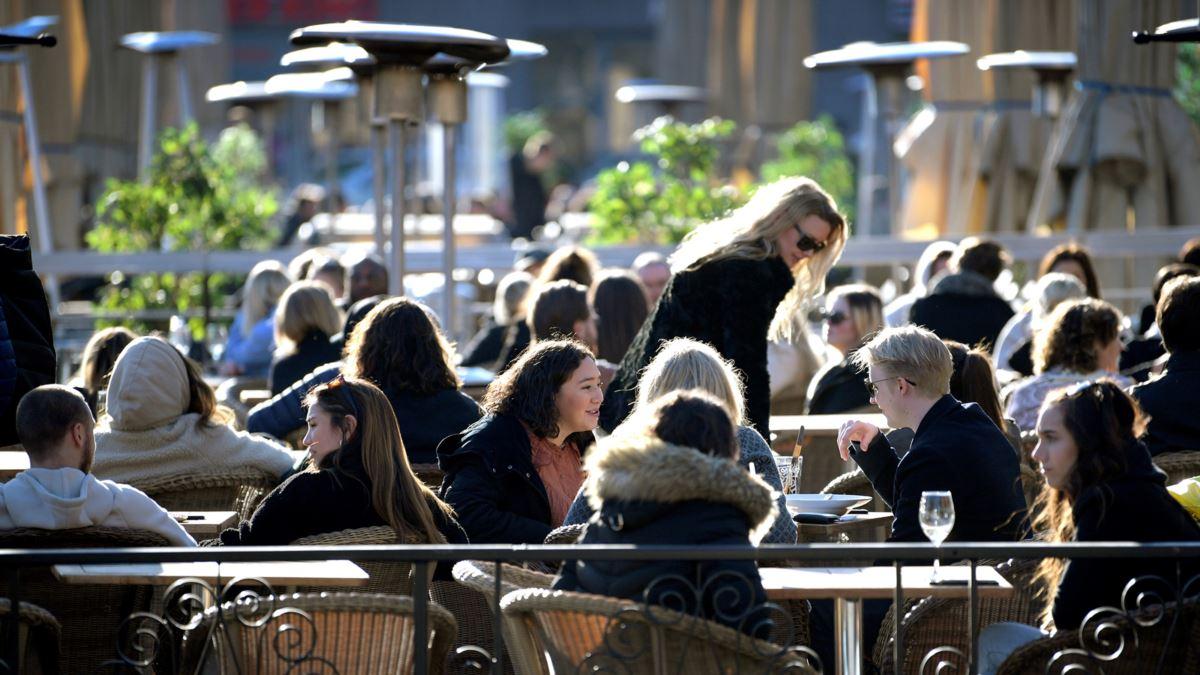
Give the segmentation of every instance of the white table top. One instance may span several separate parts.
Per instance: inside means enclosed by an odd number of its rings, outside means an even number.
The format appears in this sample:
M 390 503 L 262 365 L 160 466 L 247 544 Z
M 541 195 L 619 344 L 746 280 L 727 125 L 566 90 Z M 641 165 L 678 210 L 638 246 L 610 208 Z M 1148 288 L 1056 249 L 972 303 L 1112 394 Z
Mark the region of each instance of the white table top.
M 877 413 L 849 413 L 845 414 L 815 415 L 771 415 L 769 423 L 772 433 L 782 435 L 796 432 L 803 426 L 806 432 L 806 437 L 823 436 L 835 437 L 843 424 L 848 420 L 855 419 L 868 422 L 885 431 L 890 428 L 884 415 Z
M 761 568 L 760 573 L 767 596 L 772 600 L 828 598 L 891 599 L 894 593 L 895 571 L 891 566 L 861 567 Z M 901 569 L 905 597 L 966 597 L 968 590 L 966 585 L 929 585 L 933 566 L 906 566 Z M 996 583 L 992 585 L 976 585 L 980 597 L 1010 596 L 1015 590 L 992 566 L 977 566 L 976 579 Z M 941 565 L 941 577 L 947 579 L 966 580 L 969 573 L 968 567 Z
M 238 513 L 233 511 L 170 511 L 171 516 L 176 519 L 189 534 L 197 538 L 209 538 L 217 536 L 220 532 L 227 528 L 236 526 L 238 522 Z
M 54 575 L 68 584 L 156 585 L 167 586 L 182 578 L 199 578 L 210 583 L 224 583 L 239 577 L 253 577 L 262 579 L 274 586 L 300 585 L 363 586 L 370 577 L 361 567 L 349 560 L 329 560 L 325 561 L 217 563 L 211 562 L 100 564 L 79 565 L 73 564 L 53 565 Z

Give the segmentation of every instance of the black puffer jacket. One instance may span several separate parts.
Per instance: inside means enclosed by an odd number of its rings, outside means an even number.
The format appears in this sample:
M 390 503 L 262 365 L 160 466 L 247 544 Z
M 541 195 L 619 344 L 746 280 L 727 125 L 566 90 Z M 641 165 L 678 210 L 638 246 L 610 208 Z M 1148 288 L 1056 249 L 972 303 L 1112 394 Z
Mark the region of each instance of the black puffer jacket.
M 15 428 L 15 413 L 17 405 L 24 394 L 38 386 L 55 382 L 56 374 L 56 357 L 49 308 L 41 281 L 33 269 L 29 237 L 25 235 L 0 235 L 0 305 L 7 335 L 7 349 L 0 345 L 0 446 L 18 443 Z M 8 396 L 4 405 L 4 394 L 7 390 Z
M 636 396 L 636 386 L 643 370 L 658 352 L 662 341 L 685 336 L 708 343 L 742 372 L 745 384 L 746 416 L 751 425 L 765 438 L 769 439 L 770 391 L 767 367 L 767 333 L 778 306 L 795 283 L 791 272 L 778 256 L 763 260 L 721 259 L 673 275 L 659 301 L 630 346 L 606 392 L 601 411 L 601 426 L 609 432 L 623 421 L 632 409 Z
M 1073 503 L 1072 507 L 1076 528 L 1076 542 L 1134 541 L 1139 542 L 1175 542 L 1200 540 L 1200 527 L 1164 488 L 1165 476 L 1154 467 L 1144 446 L 1138 443 L 1126 448 L 1127 468 L 1122 477 L 1086 488 Z M 1176 561 L 1171 559 L 1125 558 L 1081 559 L 1068 562 L 1055 597 L 1052 611 L 1056 630 L 1078 629 L 1088 611 L 1101 606 L 1121 607 L 1121 596 L 1127 582 L 1139 576 L 1156 575 L 1175 583 Z M 1182 584 L 1200 572 L 1200 559 L 1188 558 L 1182 561 Z M 1160 586 L 1142 585 L 1136 588 L 1159 590 Z
M 547 491 L 532 462 L 532 448 L 525 427 L 513 416 L 488 414 L 463 432 L 446 437 L 437 448 L 438 462 L 445 475 L 439 496 L 452 506 L 472 543 L 540 544 L 554 527 Z M 576 435 L 580 452 L 585 452 L 595 438 L 589 433 Z
M 769 529 L 777 510 L 770 486 L 734 462 L 648 437 L 610 438 L 603 440 L 588 463 L 589 478 L 584 488 L 595 511 L 580 543 L 751 547 Z M 567 561 L 553 587 L 659 604 L 721 622 L 754 636 L 765 637 L 761 607 L 766 600 L 756 565 L 752 560 L 731 561 Z M 688 600 L 686 608 L 668 600 L 675 593 Z M 691 599 L 700 597 L 700 607 Z
M 963 271 L 943 277 L 933 288 L 927 296 L 916 301 L 911 308 L 909 319 L 911 324 L 924 327 L 943 339 L 955 340 L 969 346 L 984 345 L 987 351 L 991 352 L 1002 329 L 1015 313 L 1011 306 L 995 292 L 993 285 L 986 277 L 970 271 Z

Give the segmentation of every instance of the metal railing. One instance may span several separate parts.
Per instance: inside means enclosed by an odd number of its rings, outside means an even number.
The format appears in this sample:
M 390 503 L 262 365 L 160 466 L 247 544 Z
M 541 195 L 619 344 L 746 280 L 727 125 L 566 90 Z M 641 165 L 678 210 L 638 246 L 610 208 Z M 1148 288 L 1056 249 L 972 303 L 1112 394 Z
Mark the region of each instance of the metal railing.
M 1102 672 L 1102 666 L 1122 656 L 1128 642 L 1137 643 L 1136 631 L 1152 628 L 1171 616 L 1163 654 L 1138 653 L 1147 671 L 1162 672 L 1171 641 L 1190 640 L 1177 626 L 1183 601 L 1200 593 L 1200 580 L 1182 578 L 1183 563 L 1200 560 L 1200 542 L 1138 544 L 1133 542 L 1049 544 L 1026 542 L 1019 543 L 875 544 L 764 545 L 757 548 L 607 545 L 470 545 L 270 547 L 134 548 L 118 549 L 3 549 L 0 558 L 11 608 L 39 600 L 22 593 L 21 571 L 61 564 L 306 561 L 338 559 L 411 563 L 414 637 L 413 673 L 432 672 L 429 650 L 429 595 L 432 566 L 445 561 L 475 560 L 493 563 L 495 597 L 499 600 L 504 580 L 501 562 L 522 563 L 541 561 L 756 561 L 762 566 L 787 566 L 796 563 L 861 565 L 863 560 L 884 560 L 895 569 L 894 607 L 906 607 L 901 568 L 930 560 L 967 561 L 968 652 L 947 645 L 928 651 L 919 671 L 932 673 L 978 671 L 979 589 L 976 567 L 985 560 L 1033 560 L 1046 558 L 1174 560 L 1177 578 L 1146 577 L 1129 580 L 1120 606 L 1094 609 L 1084 621 L 1077 646 L 1055 650 L 1045 672 Z M 277 607 L 273 589 L 262 580 L 221 580 L 215 586 L 193 579 L 180 581 L 168 591 L 164 617 L 142 613 L 128 618 L 142 623 L 119 632 L 143 641 L 132 657 L 114 641 L 114 662 L 134 672 L 148 672 L 156 664 L 153 655 L 145 658 L 145 641 L 152 635 L 146 620 L 175 638 L 204 627 L 218 649 L 222 612 L 216 611 L 216 629 L 212 624 L 211 604 L 231 603 L 234 618 L 248 627 L 264 628 L 266 614 L 312 620 L 304 611 Z M 643 632 L 663 624 L 659 609 L 628 601 L 610 619 L 601 648 L 615 653 L 589 653 L 577 672 L 598 669 L 594 657 L 604 656 L 607 670 L 624 658 L 640 659 L 642 654 L 628 655 L 631 626 Z M 758 661 L 768 671 L 832 673 L 811 650 L 783 642 L 775 654 L 760 654 Z M 498 674 L 505 672 L 504 631 L 494 630 L 494 644 L 460 648 L 461 665 Z M 15 609 L 6 618 L 1 669 L 22 673 Z M 279 657 L 294 667 L 332 669 L 320 656 L 301 650 L 302 658 L 287 660 L 279 650 L 280 635 L 296 641 L 297 623 L 279 625 L 272 641 Z M 904 621 L 896 620 L 893 627 L 892 663 L 904 665 Z M 726 625 L 779 607 L 755 606 L 734 617 L 717 617 Z M 745 661 L 735 659 L 732 664 L 714 663 L 714 672 L 742 671 Z M 492 603 L 489 620 L 496 629 L 502 625 L 500 603 Z M 745 634 L 748 648 L 762 643 Z M 697 627 L 712 624 L 695 616 Z M 251 583 L 264 592 L 245 588 L 242 583 Z M 172 593 L 181 605 L 170 607 Z M 956 668 L 949 655 L 961 659 Z M 654 672 L 665 670 L 660 662 Z

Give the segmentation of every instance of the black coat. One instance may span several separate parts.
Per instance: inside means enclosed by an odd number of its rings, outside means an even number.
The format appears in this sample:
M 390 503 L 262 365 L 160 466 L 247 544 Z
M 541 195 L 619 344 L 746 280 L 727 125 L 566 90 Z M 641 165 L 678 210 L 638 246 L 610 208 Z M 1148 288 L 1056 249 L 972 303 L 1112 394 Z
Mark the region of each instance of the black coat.
M 921 492 L 933 490 L 950 490 L 954 504 L 955 523 L 948 540 L 970 542 L 1009 541 L 1022 539 L 1026 531 L 1026 506 L 1019 475 L 1018 457 L 1004 435 L 976 403 L 963 404 L 950 395 L 945 395 L 935 403 L 919 424 L 910 449 L 901 460 L 882 434 L 877 435 L 865 452 L 851 454 L 894 514 L 890 542 L 928 542 L 918 522 Z
M 532 448 L 526 429 L 516 417 L 488 414 L 463 432 L 446 437 L 437 448 L 439 464 L 444 473 L 440 496 L 452 506 L 472 543 L 540 544 L 554 527 L 547 491 L 532 462 Z M 589 434 L 580 435 L 588 446 L 593 437 Z
M 0 235 L 0 300 L 7 336 L 6 341 L 8 349 L 0 348 L 0 378 L 7 383 L 0 383 L 0 392 L 8 392 L 7 404 L 0 407 L 0 446 L 15 444 L 18 440 L 15 430 L 15 414 L 18 403 L 25 393 L 41 385 L 54 383 L 56 379 L 56 354 L 48 304 L 41 281 L 33 268 L 29 237 L 25 235 Z
M 636 386 L 643 370 L 658 352 L 663 341 L 679 337 L 692 338 L 709 344 L 741 371 L 745 385 L 746 416 L 750 424 L 765 438 L 769 439 L 770 391 L 767 367 L 767 333 L 778 306 L 795 283 L 792 273 L 778 256 L 763 260 L 723 259 L 709 262 L 673 275 L 659 301 L 630 346 L 605 394 L 600 417 L 600 426 L 609 432 L 627 417 L 636 398 Z
M 1151 455 L 1171 452 L 1200 450 L 1200 352 L 1172 354 L 1168 359 L 1165 370 L 1160 376 L 1147 382 L 1133 387 L 1130 392 L 1149 416 L 1149 421 L 1143 439 Z
M 350 529 L 383 526 L 388 524 L 372 505 L 370 490 L 371 482 L 362 464 L 361 456 L 353 445 L 341 452 L 347 452 L 340 467 L 294 473 L 265 497 L 249 520 L 242 522 L 238 527 L 225 530 L 220 535 L 221 545 L 269 546 L 289 544 L 298 538 Z M 438 505 L 430 504 L 435 523 L 449 544 L 464 544 L 468 541 L 465 532 L 453 518 L 446 519 Z M 449 579 L 452 565 L 439 565 L 435 577 Z
M 272 362 L 268 376 L 268 387 L 274 397 L 303 378 L 318 367 L 341 359 L 340 349 L 330 341 L 330 337 L 318 330 L 312 330 L 298 343 L 294 352 Z
M 705 455 L 694 449 L 668 444 L 653 438 L 642 437 L 616 445 L 609 443 L 595 450 L 600 455 L 589 460 L 588 490 L 600 507 L 590 519 L 580 544 L 664 545 L 751 547 L 751 531 L 763 532 L 774 518 L 774 501 L 771 488 L 731 460 Z M 653 561 L 613 560 L 609 561 L 566 561 L 553 588 L 663 604 L 686 613 L 716 620 L 758 637 L 765 637 L 761 607 L 767 601 L 754 560 L 698 561 L 661 560 Z M 670 600 L 673 592 L 685 600 L 686 607 Z M 695 597 L 702 598 L 697 608 Z
M 969 346 L 974 346 L 984 342 L 989 353 L 993 348 L 1001 331 L 1015 313 L 1009 304 L 994 291 L 990 281 L 979 275 L 967 271 L 945 277 L 939 281 L 927 296 L 916 301 L 910 311 L 909 321 L 914 325 L 923 326 L 943 339 L 955 340 Z
M 463 350 L 464 356 L 460 364 L 465 367 L 475 367 L 492 368 L 501 355 L 501 351 L 504 345 L 506 333 L 508 326 L 504 324 L 499 324 L 490 319 L 487 324 L 474 336 Z
M 1123 477 L 1086 488 L 1072 504 L 1077 542 L 1135 541 L 1140 542 L 1175 542 L 1200 540 L 1200 528 L 1192 518 L 1166 491 L 1164 475 L 1152 466 L 1148 453 L 1140 443 L 1127 449 L 1128 465 Z M 1088 611 L 1101 606 L 1121 607 L 1121 596 L 1127 582 L 1139 576 L 1158 575 L 1174 585 L 1176 581 L 1176 561 L 1171 559 L 1126 558 L 1079 559 L 1068 562 L 1055 597 L 1052 611 L 1056 630 L 1078 629 Z M 1186 558 L 1182 565 L 1182 584 L 1200 572 L 1200 559 Z M 1144 589 L 1161 587 L 1155 585 L 1139 585 Z
M 458 389 L 447 389 L 428 395 L 419 395 L 406 391 L 398 393 L 384 390 L 396 414 L 408 459 L 413 464 L 434 464 L 438 462 L 437 449 L 440 442 L 448 436 L 459 433 L 480 419 L 482 412 L 475 401 Z
M 808 404 L 807 414 L 837 414 L 856 410 L 870 406 L 870 393 L 864 383 L 865 371 L 859 369 L 847 358 L 840 363 L 823 370 L 819 375 Z

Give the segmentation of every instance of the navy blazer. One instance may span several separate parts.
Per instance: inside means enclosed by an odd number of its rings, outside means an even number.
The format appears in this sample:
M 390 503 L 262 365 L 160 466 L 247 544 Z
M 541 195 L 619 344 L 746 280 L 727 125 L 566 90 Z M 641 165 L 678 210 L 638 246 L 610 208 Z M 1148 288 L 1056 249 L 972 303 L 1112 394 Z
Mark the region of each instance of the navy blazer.
M 1027 533 L 1025 500 L 1020 481 L 1018 458 L 1005 436 L 977 404 L 960 402 L 948 394 L 937 401 L 918 425 L 909 451 L 901 460 L 883 434 L 878 434 L 864 452 L 851 454 L 894 513 L 890 542 L 927 542 L 919 523 L 919 500 L 923 491 L 946 490 L 951 491 L 955 509 L 955 524 L 948 540 L 978 542 L 1019 540 Z
M 1165 370 L 1159 377 L 1133 387 L 1130 391 L 1149 418 L 1143 440 L 1152 456 L 1170 452 L 1200 450 L 1200 387 L 1196 387 L 1200 379 L 1200 353 L 1193 352 L 1172 353 L 1167 361 Z

